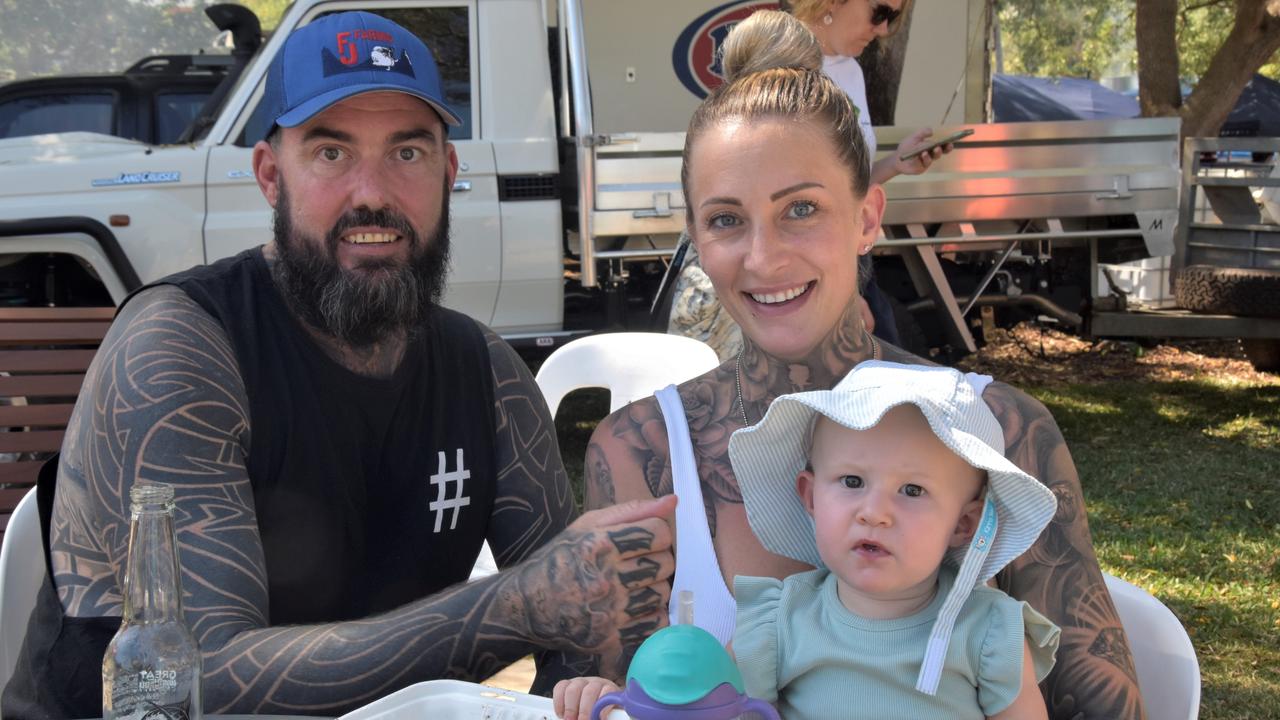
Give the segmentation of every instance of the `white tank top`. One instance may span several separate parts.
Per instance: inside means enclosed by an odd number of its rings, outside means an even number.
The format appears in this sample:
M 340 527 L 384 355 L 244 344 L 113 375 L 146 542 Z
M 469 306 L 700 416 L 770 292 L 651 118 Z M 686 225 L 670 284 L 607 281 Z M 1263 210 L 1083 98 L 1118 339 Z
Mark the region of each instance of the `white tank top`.
M 736 622 L 736 601 L 723 579 L 706 518 L 704 501 L 683 404 L 673 384 L 655 393 L 663 415 L 667 430 L 675 493 L 679 499 L 676 511 L 676 567 L 671 597 L 674 601 L 683 589 L 692 591 L 694 600 L 694 624 L 710 633 L 724 646 L 732 640 Z M 677 602 L 670 602 L 669 623 L 677 624 Z
M 679 499 L 676 511 L 676 567 L 671 596 L 672 600 L 678 598 L 682 590 L 691 590 L 694 598 L 694 624 L 710 633 L 725 646 L 731 641 L 736 627 L 736 601 L 724 581 L 707 523 L 702 492 L 683 404 L 674 385 L 670 385 L 655 393 L 666 424 L 675 493 Z M 965 377 L 979 397 L 993 380 L 991 376 L 966 372 Z M 669 623 L 677 624 L 677 602 L 669 602 Z

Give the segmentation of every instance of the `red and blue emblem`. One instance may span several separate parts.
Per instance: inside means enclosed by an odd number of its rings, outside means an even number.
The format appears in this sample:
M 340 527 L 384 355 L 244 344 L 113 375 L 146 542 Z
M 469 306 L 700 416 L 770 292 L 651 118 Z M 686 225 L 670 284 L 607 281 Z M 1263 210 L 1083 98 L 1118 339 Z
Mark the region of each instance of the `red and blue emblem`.
M 723 82 L 720 57 L 721 46 L 734 25 L 759 10 L 778 9 L 777 1 L 747 0 L 734 0 L 706 12 L 691 23 L 681 32 L 673 49 L 672 59 L 674 72 L 685 87 L 699 98 L 705 98 L 712 90 Z

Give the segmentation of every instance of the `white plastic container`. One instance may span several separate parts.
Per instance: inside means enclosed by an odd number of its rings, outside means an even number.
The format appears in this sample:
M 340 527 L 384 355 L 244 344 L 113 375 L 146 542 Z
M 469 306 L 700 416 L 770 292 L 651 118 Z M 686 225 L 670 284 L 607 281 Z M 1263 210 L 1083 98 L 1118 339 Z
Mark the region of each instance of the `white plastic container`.
M 415 684 L 342 716 L 339 720 L 556 720 L 551 699 L 455 680 L 436 680 Z
M 1104 297 L 1109 294 L 1110 286 L 1102 271 L 1104 267 L 1110 271 L 1120 289 L 1128 293 L 1130 302 L 1153 308 L 1164 308 L 1173 307 L 1176 302 L 1169 288 L 1170 257 L 1163 256 L 1116 264 L 1100 265 L 1098 272 L 1098 292 Z

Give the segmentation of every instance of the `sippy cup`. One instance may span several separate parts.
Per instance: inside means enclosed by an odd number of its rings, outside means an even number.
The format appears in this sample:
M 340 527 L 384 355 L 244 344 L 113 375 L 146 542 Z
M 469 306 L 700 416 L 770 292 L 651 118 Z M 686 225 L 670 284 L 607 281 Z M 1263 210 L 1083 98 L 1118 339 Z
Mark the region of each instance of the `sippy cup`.
M 592 709 L 591 720 L 599 720 L 600 714 L 607 706 L 620 705 L 633 720 L 731 720 L 747 712 L 755 712 L 771 720 L 779 720 L 779 715 L 769 703 L 746 696 L 740 672 L 727 652 L 710 633 L 691 624 L 691 597 L 682 590 L 680 601 L 680 624 L 663 628 L 648 638 L 638 649 L 628 669 L 625 690 L 608 694 L 599 699 Z

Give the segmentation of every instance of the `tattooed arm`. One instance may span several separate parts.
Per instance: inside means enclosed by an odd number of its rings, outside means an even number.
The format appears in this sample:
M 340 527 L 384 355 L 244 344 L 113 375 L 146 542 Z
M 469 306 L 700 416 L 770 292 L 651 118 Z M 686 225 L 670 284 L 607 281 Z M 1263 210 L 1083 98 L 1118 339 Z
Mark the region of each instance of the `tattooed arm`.
M 608 508 L 620 503 L 651 501 L 655 498 L 675 497 L 667 448 L 666 428 L 656 398 L 650 397 L 635 401 L 606 417 L 594 430 L 584 458 L 584 504 L 587 509 Z M 641 643 L 666 623 L 667 600 L 664 595 L 659 604 L 660 615 L 652 622 L 635 625 L 623 634 L 617 651 L 600 657 L 598 675 L 622 684 L 631 659 Z M 670 532 L 675 532 L 673 518 Z M 664 589 L 669 596 L 670 585 Z
M 488 539 L 499 568 L 506 568 L 525 559 L 528 555 L 566 528 L 576 514 L 571 490 L 559 451 L 555 428 L 542 394 L 524 362 L 505 341 L 487 328 L 486 333 L 494 380 L 498 485 Z M 538 670 L 531 692 L 547 695 L 558 680 L 597 673 L 595 659 L 591 655 L 546 650 L 536 654 Z
M 178 289 L 164 286 L 139 295 L 122 310 L 97 355 L 67 432 L 51 534 L 55 582 L 68 615 L 83 617 L 119 615 L 128 529 L 128 489 L 139 478 L 174 483 L 186 613 L 204 653 L 206 711 L 218 713 L 339 714 L 414 682 L 441 677 L 481 678 L 538 648 L 597 654 L 618 643 L 618 626 L 630 621 L 633 597 L 664 586 L 671 571 L 669 529 L 658 516 L 671 510 L 669 502 L 588 514 L 553 536 L 569 517 L 567 512 L 547 521 L 537 509 L 514 510 L 537 494 L 510 489 L 520 476 L 514 467 L 505 467 L 497 511 L 508 528 L 493 535 L 499 558 L 506 564 L 527 553 L 526 562 L 482 581 L 456 587 L 381 615 L 356 621 L 305 626 L 269 627 L 267 579 L 245 459 L 250 435 L 245 389 L 227 337 L 215 321 Z M 666 559 L 653 582 L 636 581 L 636 570 L 655 557 Z M 549 502 L 562 505 L 552 467 Z
M 1067 720 L 1102 718 L 1110 720 L 1140 720 L 1145 717 L 1132 659 L 1121 623 L 1106 588 L 1092 545 L 1079 478 L 1061 432 L 1046 408 L 1036 400 L 1002 383 L 994 383 L 983 394 L 1004 429 L 1007 456 L 1021 468 L 1048 486 L 1058 498 L 1057 514 L 1034 546 L 998 575 L 999 586 L 1017 598 L 1028 602 L 1062 628 L 1056 666 L 1041 686 L 1052 718 Z
M 559 451 L 555 427 L 542 394 L 524 362 L 507 343 L 490 330 L 485 329 L 494 381 L 498 485 L 489 535 L 489 541 L 499 567 L 505 568 L 522 560 L 556 534 L 565 529 L 577 514 L 570 486 Z

